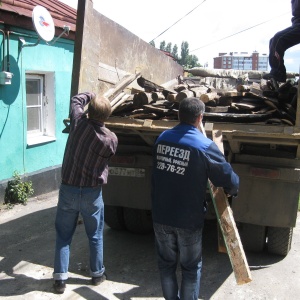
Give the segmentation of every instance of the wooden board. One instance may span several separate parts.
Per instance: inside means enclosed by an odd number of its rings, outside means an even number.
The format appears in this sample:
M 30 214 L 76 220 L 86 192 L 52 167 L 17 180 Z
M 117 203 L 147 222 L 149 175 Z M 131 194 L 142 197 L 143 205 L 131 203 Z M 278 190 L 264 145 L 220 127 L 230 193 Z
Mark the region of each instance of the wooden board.
M 252 279 L 250 271 L 244 251 L 239 234 L 239 233 L 234 220 L 232 211 L 228 202 L 228 200 L 224 192 L 223 188 L 216 187 L 209 181 L 208 183 L 213 202 L 215 209 L 218 221 L 222 232 L 226 247 L 235 276 L 237 284 L 244 284 L 252 281 Z M 222 133 L 219 129 L 219 131 L 213 130 L 212 133 L 213 139 L 221 151 L 224 152 L 223 148 Z M 206 135 L 205 130 L 202 123 L 201 125 L 201 130 L 204 135 Z
M 205 109 L 206 112 L 220 113 L 224 113 L 228 112 L 229 106 L 216 106 L 214 107 L 210 106 L 206 106 Z
M 140 73 L 136 73 L 136 74 L 127 75 L 122 78 L 114 87 L 104 93 L 104 96 L 108 98 L 111 102 L 119 93 L 121 93 L 124 88 L 126 87 L 137 78 L 140 76 Z

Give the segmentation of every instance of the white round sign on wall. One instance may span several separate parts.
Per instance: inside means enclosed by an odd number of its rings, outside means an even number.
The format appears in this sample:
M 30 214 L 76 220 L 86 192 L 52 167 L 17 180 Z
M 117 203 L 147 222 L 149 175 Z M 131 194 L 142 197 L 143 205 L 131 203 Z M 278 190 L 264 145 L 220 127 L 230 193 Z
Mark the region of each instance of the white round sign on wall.
M 48 42 L 52 40 L 54 36 L 55 32 L 55 28 L 53 20 L 48 10 L 42 6 L 37 5 L 39 6 L 35 6 L 32 12 L 32 20 L 36 31 L 40 38 Z

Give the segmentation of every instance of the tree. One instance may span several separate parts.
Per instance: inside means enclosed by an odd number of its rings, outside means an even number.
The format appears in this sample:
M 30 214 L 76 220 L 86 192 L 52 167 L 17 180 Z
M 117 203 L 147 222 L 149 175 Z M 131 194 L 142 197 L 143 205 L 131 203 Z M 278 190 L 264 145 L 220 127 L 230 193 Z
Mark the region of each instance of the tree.
M 188 58 L 188 62 L 186 67 L 191 68 L 195 67 L 199 67 L 202 65 L 198 63 L 198 57 L 194 55 L 189 55 Z
M 184 67 L 188 69 L 190 68 L 202 66 L 198 63 L 198 57 L 194 55 L 190 55 L 189 52 L 189 46 L 188 42 L 184 41 L 181 45 L 181 57 L 179 61 L 180 64 Z
M 176 60 L 177 62 L 179 60 L 178 51 L 178 47 L 176 43 L 173 47 L 172 51 L 171 55 L 172 53 L 172 55 Z
M 183 41 L 181 45 L 181 57 L 179 62 L 182 66 L 186 66 L 188 63 L 189 50 L 189 46 L 187 42 L 185 41 Z
M 184 41 L 182 42 L 181 47 L 181 57 L 179 57 L 178 52 L 178 46 L 175 44 L 172 49 L 172 43 L 168 43 L 167 45 L 165 41 L 160 42 L 160 47 L 159 49 L 170 53 L 178 63 L 187 69 L 195 67 L 201 67 L 201 64 L 198 63 L 198 57 L 195 55 L 190 55 L 189 52 L 189 46 L 188 42 Z M 150 44 L 155 47 L 154 41 L 151 41 Z
M 166 51 L 170 53 L 171 53 L 172 49 L 172 43 L 168 43 L 165 50 Z
M 165 51 L 166 49 L 166 42 L 164 41 L 163 40 L 160 44 L 160 50 L 161 50 Z
M 153 40 L 148 43 L 154 47 L 155 47 L 155 42 Z

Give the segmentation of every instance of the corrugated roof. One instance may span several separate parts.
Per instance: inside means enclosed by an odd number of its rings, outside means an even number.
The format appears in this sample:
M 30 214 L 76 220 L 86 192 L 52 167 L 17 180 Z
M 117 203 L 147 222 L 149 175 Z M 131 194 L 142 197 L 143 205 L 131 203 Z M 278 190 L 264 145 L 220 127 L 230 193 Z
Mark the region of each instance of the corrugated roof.
M 70 26 L 70 31 L 69 38 L 73 40 L 75 36 L 74 34 L 76 30 L 76 23 L 77 11 L 71 7 L 57 0 L 1 0 L 2 4 L 0 6 L 0 23 L 7 25 L 22 27 L 31 30 L 35 30 L 32 21 L 32 11 L 35 6 L 39 5 L 44 7 L 48 10 L 52 17 L 56 28 L 56 35 L 60 34 L 65 26 Z

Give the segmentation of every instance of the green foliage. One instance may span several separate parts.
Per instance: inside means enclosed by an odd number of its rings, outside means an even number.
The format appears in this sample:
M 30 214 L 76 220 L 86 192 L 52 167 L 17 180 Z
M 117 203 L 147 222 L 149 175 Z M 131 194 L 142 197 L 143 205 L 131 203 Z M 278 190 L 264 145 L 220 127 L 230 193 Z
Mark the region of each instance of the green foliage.
M 182 42 L 181 47 L 181 54 L 180 63 L 182 66 L 186 66 L 188 64 L 189 50 L 189 46 L 187 42 Z
M 160 44 L 160 50 L 162 50 L 166 51 L 166 42 L 164 41 L 163 40 Z
M 160 42 L 160 50 L 166 51 L 172 54 L 172 55 L 180 65 L 182 65 L 185 69 L 189 69 L 195 67 L 201 67 L 201 64 L 198 63 L 198 57 L 194 55 L 190 55 L 189 52 L 189 46 L 188 42 L 184 41 L 182 42 L 181 47 L 181 57 L 178 56 L 178 46 L 175 44 L 172 48 L 172 43 L 168 43 L 167 45 L 165 41 Z
M 148 43 L 154 47 L 155 47 L 155 42 L 153 40 L 150 42 Z
M 20 204 L 26 205 L 29 196 L 30 196 L 34 193 L 34 189 L 32 187 L 32 183 L 31 181 L 25 182 L 22 181 L 20 176 L 18 172 L 16 170 L 13 175 L 13 180 L 8 181 L 8 184 L 5 190 L 5 195 L 4 200 L 5 204 L 17 204 L 22 203 Z
M 177 62 L 179 60 L 178 51 L 178 46 L 175 44 L 173 47 L 172 52 L 173 53 L 171 53 L 176 60 Z
M 181 43 L 181 57 L 179 61 L 179 62 L 185 69 L 189 69 L 194 67 L 198 67 L 202 66 L 198 63 L 198 57 L 194 55 L 189 54 L 189 45 L 186 41 Z
M 166 47 L 166 51 L 170 53 L 172 52 L 172 43 L 168 43 Z
M 198 57 L 194 55 L 189 55 L 187 61 L 186 68 L 188 69 L 196 67 L 201 67 L 201 66 L 198 62 Z

